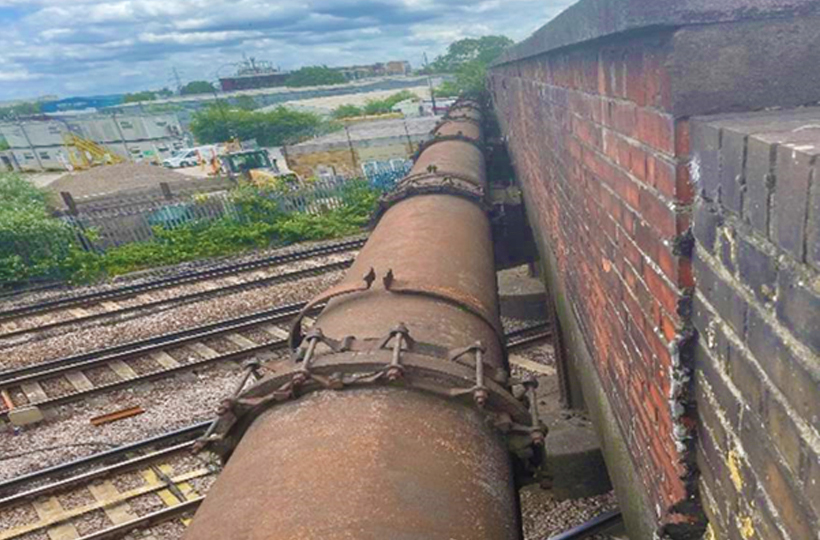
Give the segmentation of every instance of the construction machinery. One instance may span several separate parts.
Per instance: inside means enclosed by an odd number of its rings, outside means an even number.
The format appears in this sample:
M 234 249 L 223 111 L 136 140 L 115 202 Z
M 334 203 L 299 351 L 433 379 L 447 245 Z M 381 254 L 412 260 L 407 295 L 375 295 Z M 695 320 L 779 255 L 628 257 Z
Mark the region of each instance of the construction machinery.
M 71 132 L 64 132 L 63 137 L 64 143 L 68 150 L 68 158 L 72 167 L 76 170 L 85 170 L 94 166 L 112 164 L 123 163 L 125 159 L 93 141 L 89 140 Z
M 275 159 L 271 159 L 267 151 L 263 149 L 254 149 L 250 150 L 241 150 L 229 151 L 225 154 L 220 156 L 223 171 L 231 178 L 241 178 L 260 186 L 281 186 L 286 184 L 295 186 L 300 184 L 301 180 L 294 172 L 282 172 Z

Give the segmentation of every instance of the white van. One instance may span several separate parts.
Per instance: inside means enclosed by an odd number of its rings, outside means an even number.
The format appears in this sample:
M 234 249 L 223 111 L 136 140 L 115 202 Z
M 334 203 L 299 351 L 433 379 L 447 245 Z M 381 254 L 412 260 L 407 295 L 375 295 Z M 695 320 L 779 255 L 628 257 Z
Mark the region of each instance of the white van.
M 210 145 L 208 146 L 203 146 L 178 150 L 162 162 L 163 166 L 170 168 L 179 168 L 198 166 L 202 160 L 209 161 L 217 154 L 216 146 Z

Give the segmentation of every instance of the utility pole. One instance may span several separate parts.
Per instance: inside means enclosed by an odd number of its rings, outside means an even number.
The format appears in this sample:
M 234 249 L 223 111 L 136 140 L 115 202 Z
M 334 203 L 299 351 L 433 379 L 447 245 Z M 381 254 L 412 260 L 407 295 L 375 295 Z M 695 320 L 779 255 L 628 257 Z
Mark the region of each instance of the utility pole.
M 349 127 L 345 125 L 345 130 L 346 134 L 353 165 L 354 169 L 354 174 L 356 174 L 358 170 L 358 165 L 356 155 L 353 146 L 350 134 Z
M 405 133 L 406 135 L 408 145 L 409 155 L 411 156 L 413 155 L 414 151 L 411 139 L 406 120 L 406 116 L 403 121 Z
M 436 114 L 436 104 L 434 90 L 431 77 L 429 71 L 428 72 L 427 79 L 431 97 L 433 113 L 434 117 Z M 423 57 L 425 69 L 429 68 L 428 67 L 428 60 L 426 52 L 424 52 Z
M 176 84 L 177 91 L 177 95 L 181 93 L 182 86 L 181 79 L 177 70 L 176 67 L 173 67 L 173 73 Z

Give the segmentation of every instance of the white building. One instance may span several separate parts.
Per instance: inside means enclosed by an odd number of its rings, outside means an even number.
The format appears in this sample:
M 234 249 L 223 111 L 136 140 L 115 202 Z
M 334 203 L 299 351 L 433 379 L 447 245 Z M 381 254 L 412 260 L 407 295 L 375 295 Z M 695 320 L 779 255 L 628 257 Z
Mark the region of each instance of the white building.
M 0 124 L 0 132 L 10 146 L 9 151 L 21 170 L 60 170 L 69 168 L 71 155 L 81 151 L 66 142 L 67 135 L 72 134 L 93 142 L 120 157 L 134 161 L 156 160 L 160 161 L 175 151 L 186 146 L 186 140 L 178 119 L 174 114 L 105 116 L 99 115 L 78 116 L 66 118 L 51 118 L 43 120 L 27 120 L 11 123 Z

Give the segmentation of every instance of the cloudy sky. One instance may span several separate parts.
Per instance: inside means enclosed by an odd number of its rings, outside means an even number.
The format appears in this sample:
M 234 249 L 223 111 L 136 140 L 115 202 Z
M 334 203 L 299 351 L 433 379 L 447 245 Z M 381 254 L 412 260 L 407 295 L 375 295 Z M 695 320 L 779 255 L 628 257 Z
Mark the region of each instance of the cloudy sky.
M 318 0 L 299 2 L 287 0 L 0 0 L 0 101 L 54 94 L 61 97 L 113 93 L 174 86 L 171 69 L 176 66 L 183 80 L 210 79 L 229 74 L 242 55 L 270 61 L 284 69 L 314 64 L 345 65 L 403 58 L 418 66 L 425 51 L 431 60 L 454 40 L 488 34 L 505 34 L 518 42 L 570 4 L 572 0 Z

